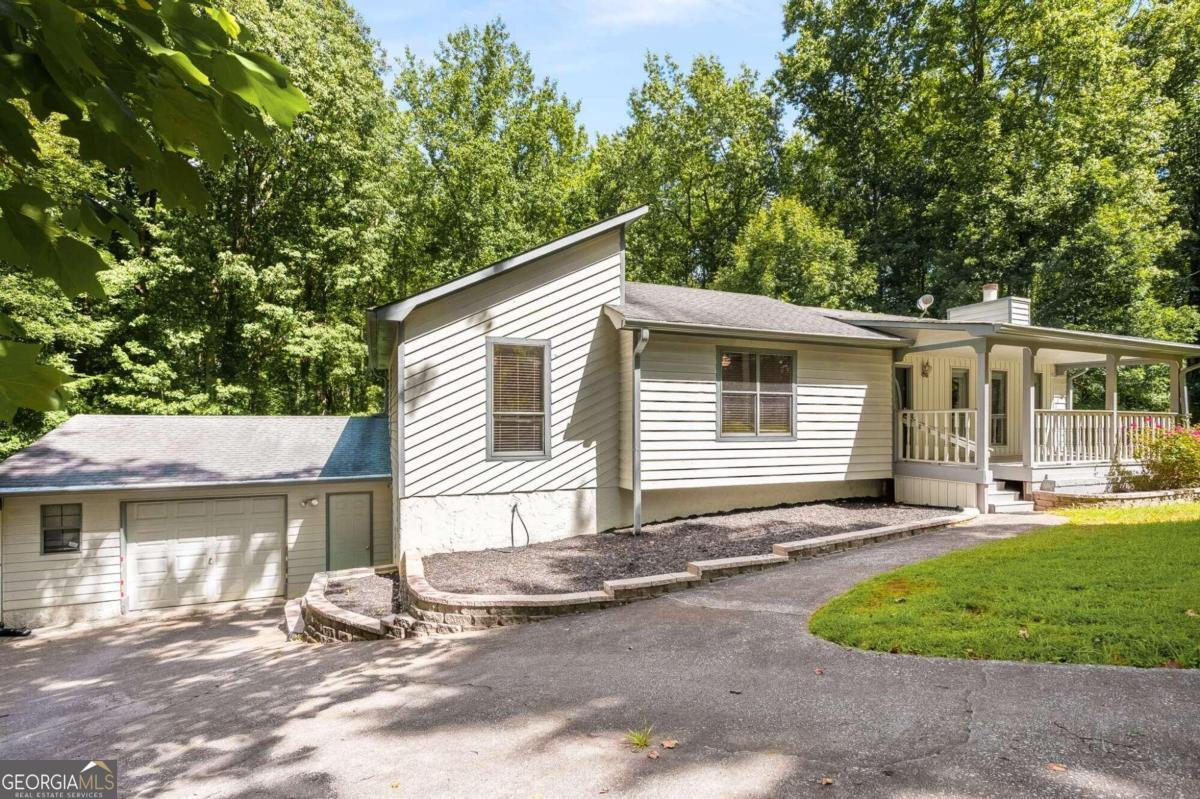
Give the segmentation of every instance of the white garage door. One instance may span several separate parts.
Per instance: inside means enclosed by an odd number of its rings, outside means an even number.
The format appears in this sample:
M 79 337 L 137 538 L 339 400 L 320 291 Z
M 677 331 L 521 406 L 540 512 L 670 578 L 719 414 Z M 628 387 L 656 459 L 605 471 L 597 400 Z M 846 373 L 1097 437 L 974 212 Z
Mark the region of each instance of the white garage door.
M 126 511 L 127 581 L 130 610 L 277 596 L 284 592 L 284 532 L 285 498 L 272 496 L 130 503 Z

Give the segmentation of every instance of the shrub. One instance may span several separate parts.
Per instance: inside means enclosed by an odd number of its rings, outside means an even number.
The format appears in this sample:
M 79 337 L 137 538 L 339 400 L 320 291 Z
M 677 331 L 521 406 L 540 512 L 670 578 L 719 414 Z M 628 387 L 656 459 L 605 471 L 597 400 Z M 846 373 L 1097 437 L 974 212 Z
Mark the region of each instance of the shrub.
M 1178 427 L 1172 431 L 1145 437 L 1138 445 L 1138 457 L 1145 465 L 1145 473 L 1138 482 L 1147 490 L 1159 490 L 1185 488 L 1200 486 L 1200 427 Z

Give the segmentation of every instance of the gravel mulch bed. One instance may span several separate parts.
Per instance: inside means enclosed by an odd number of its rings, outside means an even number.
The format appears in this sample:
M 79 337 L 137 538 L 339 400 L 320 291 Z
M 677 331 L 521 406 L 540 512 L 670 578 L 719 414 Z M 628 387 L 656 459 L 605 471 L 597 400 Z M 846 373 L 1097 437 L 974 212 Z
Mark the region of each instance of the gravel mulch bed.
M 338 607 L 375 618 L 379 618 L 394 612 L 393 605 L 398 579 L 394 576 L 373 575 L 349 580 L 328 582 L 325 597 Z
M 771 553 L 772 544 L 931 518 L 948 514 L 947 510 L 867 500 L 826 502 L 735 512 L 643 525 L 643 535 L 634 536 L 626 529 L 535 544 L 513 551 L 505 549 L 437 554 L 423 558 L 427 582 L 441 590 L 460 593 L 511 593 L 538 594 L 600 589 L 603 581 L 685 570 L 688 561 Z

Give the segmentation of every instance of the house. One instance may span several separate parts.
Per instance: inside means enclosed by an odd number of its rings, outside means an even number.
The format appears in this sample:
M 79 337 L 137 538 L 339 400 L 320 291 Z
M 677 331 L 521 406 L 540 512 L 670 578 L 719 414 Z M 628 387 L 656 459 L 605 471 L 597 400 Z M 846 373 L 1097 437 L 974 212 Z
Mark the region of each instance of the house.
M 626 281 L 624 235 L 646 209 L 640 207 L 414 296 L 368 310 L 370 366 L 387 372 L 387 418 L 77 417 L 0 466 L 0 597 L 5 621 L 46 622 L 198 602 L 302 593 L 314 571 L 393 562 L 407 549 L 429 552 L 522 545 L 683 515 L 821 499 L 889 495 L 914 504 L 1018 510 L 1034 483 L 1104 485 L 1114 459 L 1131 464 L 1136 437 L 1172 426 L 1185 410 L 1180 376 L 1200 346 L 1032 326 L 1029 301 L 984 286 L 981 302 L 949 310 L 944 320 L 794 306 L 771 298 Z M 1170 408 L 1154 411 L 1119 410 L 1115 376 L 1121 365 L 1168 363 L 1172 384 Z M 1071 381 L 1085 369 L 1105 370 L 1107 411 L 1074 409 Z

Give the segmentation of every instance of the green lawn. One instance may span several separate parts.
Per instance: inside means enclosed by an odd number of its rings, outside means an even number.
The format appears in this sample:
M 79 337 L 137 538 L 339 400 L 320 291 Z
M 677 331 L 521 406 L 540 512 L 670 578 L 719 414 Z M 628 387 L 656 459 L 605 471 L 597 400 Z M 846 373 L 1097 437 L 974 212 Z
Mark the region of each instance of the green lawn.
M 1200 502 L 1141 508 L 1068 511 L 1069 524 L 961 551 L 887 572 L 828 602 L 811 617 L 812 633 L 841 644 L 872 650 L 951 657 L 1124 665 L 1200 667 Z

